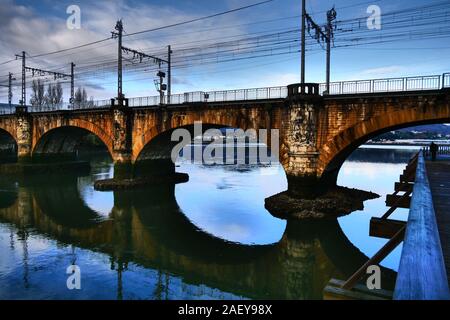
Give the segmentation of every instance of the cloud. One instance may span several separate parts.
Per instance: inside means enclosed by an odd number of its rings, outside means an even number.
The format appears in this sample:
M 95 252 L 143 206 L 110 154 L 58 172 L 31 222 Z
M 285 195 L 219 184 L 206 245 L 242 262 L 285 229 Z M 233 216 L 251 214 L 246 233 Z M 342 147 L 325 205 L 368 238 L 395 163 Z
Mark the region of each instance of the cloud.
M 61 10 L 61 14 L 56 16 L 30 6 L 19 5 L 12 0 L 1 0 L 0 5 L 0 44 L 2 48 L 0 55 L 0 62 L 11 60 L 15 54 L 24 50 L 31 55 L 60 50 L 110 37 L 117 20 L 123 18 L 125 34 L 197 18 L 206 13 L 201 11 L 189 12 L 170 5 L 162 6 L 144 2 L 131 2 L 127 0 L 83 2 L 79 5 L 81 10 L 81 30 L 68 30 L 66 23 L 67 15 L 63 6 L 51 8 L 47 11 Z M 68 73 L 71 61 L 76 64 L 76 86 L 85 86 L 92 89 L 96 99 L 110 98 L 117 94 L 112 89 L 116 80 L 115 61 L 117 54 L 117 41 L 111 40 L 96 45 L 58 54 L 28 59 L 27 65 Z M 223 31 L 215 29 L 203 32 L 195 32 L 201 28 L 213 28 L 219 25 L 235 26 L 240 22 L 231 16 L 218 17 L 218 18 L 184 26 L 140 35 L 133 37 L 124 37 L 124 45 L 148 53 L 158 52 L 165 59 L 165 47 L 169 44 L 174 44 L 173 51 L 177 50 L 177 43 L 185 43 L 216 38 L 223 37 Z M 127 89 L 126 96 L 136 96 L 137 94 L 152 95 L 156 94 L 151 85 L 144 91 L 138 80 L 124 85 Z M 20 77 L 21 71 L 20 60 L 2 67 L 0 77 L 11 71 Z M 85 73 L 89 66 L 100 61 L 105 62 L 105 66 L 99 69 L 95 75 Z M 226 29 L 228 34 L 244 35 L 247 31 L 237 26 Z M 190 82 L 178 77 L 172 83 L 189 86 Z M 152 82 L 153 74 L 147 73 L 148 82 Z M 131 78 L 133 74 L 125 70 L 125 75 Z
M 191 82 L 191 81 L 185 78 L 177 77 L 172 77 L 172 84 L 189 85 L 193 84 Z
M 411 71 L 411 70 L 404 66 L 398 65 L 392 65 L 388 66 L 385 66 L 373 68 L 364 69 L 358 72 L 350 74 L 341 80 L 345 80 L 366 79 L 381 78 L 396 77 L 405 73 Z
M 88 83 L 84 86 L 87 88 L 95 90 L 104 90 L 105 88 L 104 86 L 93 83 Z

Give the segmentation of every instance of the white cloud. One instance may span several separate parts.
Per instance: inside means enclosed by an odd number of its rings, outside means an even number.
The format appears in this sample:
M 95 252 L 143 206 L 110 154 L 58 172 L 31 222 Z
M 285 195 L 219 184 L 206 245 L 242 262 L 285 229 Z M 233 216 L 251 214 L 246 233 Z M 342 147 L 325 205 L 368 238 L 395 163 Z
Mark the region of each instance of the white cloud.
M 384 66 L 364 69 L 360 71 L 351 73 L 346 76 L 339 79 L 341 81 L 354 80 L 363 79 L 386 78 L 393 77 L 397 77 L 411 71 L 410 69 L 404 66 L 398 65 L 391 65 L 389 66 Z

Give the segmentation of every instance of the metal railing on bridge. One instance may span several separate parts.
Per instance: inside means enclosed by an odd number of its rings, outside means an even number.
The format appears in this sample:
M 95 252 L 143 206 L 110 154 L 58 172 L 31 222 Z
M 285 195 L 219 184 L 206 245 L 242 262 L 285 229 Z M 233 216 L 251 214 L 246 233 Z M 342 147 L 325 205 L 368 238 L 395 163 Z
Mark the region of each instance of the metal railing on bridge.
M 15 111 L 15 107 L 0 107 L 0 115 L 6 115 L 13 114 Z
M 438 90 L 444 88 L 450 88 L 450 73 L 445 73 L 442 75 L 420 76 L 412 77 L 394 78 L 363 80 L 331 82 L 329 95 L 372 93 L 411 91 Z M 191 92 L 171 95 L 169 103 L 175 105 L 179 104 L 205 102 L 222 102 L 243 101 L 256 100 L 283 99 L 287 98 L 288 92 L 287 87 L 268 87 L 264 88 L 240 89 L 234 90 L 202 92 Z M 135 107 L 158 106 L 161 102 L 159 96 L 129 98 L 129 107 Z M 319 84 L 319 94 L 324 95 L 326 84 Z M 167 104 L 166 96 L 161 103 Z
M 450 87 L 450 73 L 445 73 L 442 75 L 418 76 L 413 77 L 393 78 L 361 80 L 334 82 L 330 83 L 330 95 L 350 94 L 373 93 L 395 92 L 410 91 L 437 90 Z M 320 84 L 320 93 L 323 95 L 326 89 L 326 84 Z
M 370 93 L 404 92 L 411 91 L 437 90 L 445 88 L 450 88 L 450 73 L 445 73 L 441 75 L 435 75 L 395 78 L 360 80 L 333 82 L 330 85 L 329 95 L 357 94 Z M 188 103 L 245 101 L 277 99 L 285 99 L 288 95 L 288 88 L 285 86 L 273 87 L 229 90 L 221 91 L 211 91 L 205 92 L 201 91 L 176 94 L 170 95 L 170 105 L 179 105 Z M 73 105 L 66 103 L 54 106 L 29 106 L 29 112 L 45 112 L 65 110 L 99 109 L 111 107 L 111 100 L 98 100 L 96 101 L 90 101 Z M 128 103 L 129 107 L 154 107 L 164 104 L 168 104 L 168 96 L 164 97 L 162 102 L 159 96 L 148 96 L 146 97 L 137 97 L 128 99 Z M 9 114 L 14 113 L 14 108 L 0 108 L 0 115 Z M 325 95 L 326 84 L 323 83 L 319 85 L 319 94 Z
M 436 154 L 439 155 L 450 155 L 450 145 L 438 145 Z M 429 146 L 422 148 L 425 157 L 429 157 L 431 154 L 430 148 Z
M 201 91 L 176 94 L 170 96 L 170 104 L 175 105 L 189 103 L 214 102 L 222 102 L 241 101 L 258 100 L 279 99 L 283 99 L 287 97 L 287 87 L 269 87 L 265 88 L 260 88 L 242 89 L 219 91 L 213 91 L 205 92 Z M 129 107 L 136 107 L 157 106 L 161 104 L 160 97 L 158 96 L 152 96 L 148 97 L 129 98 Z M 164 97 L 163 104 L 168 102 L 167 97 Z

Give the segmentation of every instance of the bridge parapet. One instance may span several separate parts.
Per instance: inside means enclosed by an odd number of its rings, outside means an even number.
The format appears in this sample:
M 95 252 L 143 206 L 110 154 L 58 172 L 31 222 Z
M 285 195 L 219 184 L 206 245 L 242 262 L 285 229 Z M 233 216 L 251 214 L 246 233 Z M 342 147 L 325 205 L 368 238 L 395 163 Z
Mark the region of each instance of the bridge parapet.
M 299 83 L 297 84 L 293 84 L 288 86 L 288 97 L 294 97 L 299 95 L 303 96 L 304 95 L 319 95 L 319 84 L 315 83 Z

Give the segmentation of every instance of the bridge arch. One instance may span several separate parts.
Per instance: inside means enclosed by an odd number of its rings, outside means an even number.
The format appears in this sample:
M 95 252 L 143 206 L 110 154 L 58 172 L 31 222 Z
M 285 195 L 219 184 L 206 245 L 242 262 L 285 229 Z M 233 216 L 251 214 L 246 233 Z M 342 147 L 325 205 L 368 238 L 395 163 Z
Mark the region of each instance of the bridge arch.
M 80 119 L 71 119 L 67 124 L 53 123 L 46 127 L 41 131 L 36 130 L 33 136 L 32 149 L 32 155 L 51 153 L 73 153 L 79 144 L 79 139 L 85 135 L 90 133 L 97 137 L 104 145 L 113 159 L 113 139 L 109 134 L 100 127 L 90 122 Z
M 13 128 L 9 126 L 5 125 L 6 126 L 0 126 L 0 135 L 5 135 L 11 137 L 17 144 L 17 139 L 15 130 L 13 130 Z
M 2 128 L 0 128 L 0 157 L 6 156 L 7 157 L 16 157 L 17 155 L 17 142 L 15 136 L 10 130 L 6 130 Z
M 132 161 L 136 162 L 145 158 L 146 151 L 148 151 L 152 146 L 158 148 L 160 153 L 159 156 L 163 156 L 170 158 L 172 148 L 180 142 L 171 142 L 171 135 L 175 129 L 186 129 L 190 131 L 192 138 L 194 134 L 193 130 L 195 121 L 185 123 L 181 123 L 180 125 L 171 127 L 170 129 L 162 130 L 159 126 L 155 126 L 146 131 L 144 135 L 142 135 L 141 139 L 135 139 L 132 150 Z M 228 119 L 222 119 L 225 121 L 210 121 L 203 123 L 202 121 L 202 128 L 203 132 L 209 129 L 229 128 L 233 128 L 245 130 L 252 129 L 261 129 L 254 125 L 250 124 L 246 121 L 243 121 L 239 118 L 230 118 Z
M 320 148 L 320 153 L 318 161 L 318 176 L 325 178 L 329 178 L 336 179 L 339 171 L 342 165 L 351 153 L 367 141 L 381 134 L 392 131 L 404 128 L 421 125 L 450 122 L 450 105 L 444 104 L 438 107 L 434 107 L 432 112 L 421 107 L 412 108 L 385 114 L 360 122 L 340 132 Z

